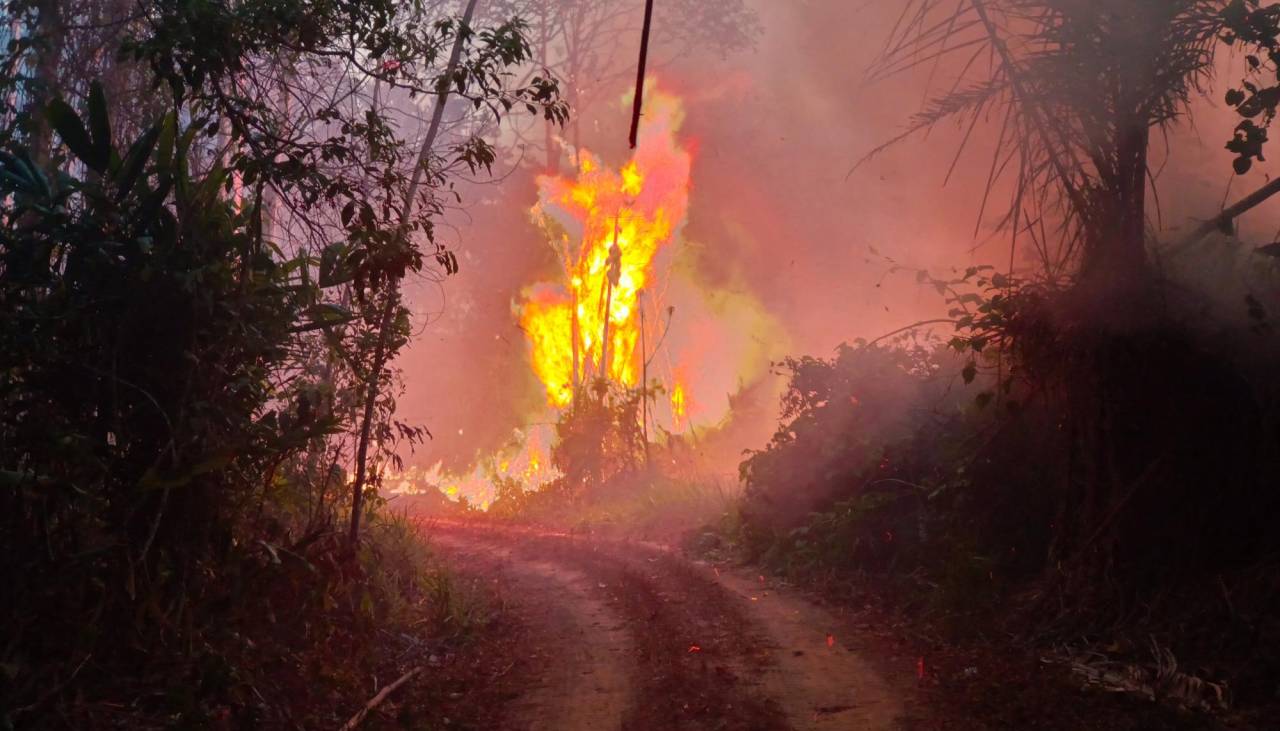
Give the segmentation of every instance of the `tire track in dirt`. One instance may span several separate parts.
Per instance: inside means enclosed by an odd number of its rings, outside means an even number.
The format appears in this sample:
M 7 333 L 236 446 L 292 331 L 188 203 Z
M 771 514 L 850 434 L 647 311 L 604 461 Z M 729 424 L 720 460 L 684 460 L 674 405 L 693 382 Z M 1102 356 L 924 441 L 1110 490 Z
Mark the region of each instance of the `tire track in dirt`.
M 502 558 L 517 579 L 522 601 L 561 603 L 584 629 L 578 641 L 615 649 L 607 654 L 589 653 L 583 662 L 592 667 L 591 674 L 614 678 L 608 697 L 624 705 L 616 722 L 597 717 L 594 725 L 570 725 L 549 719 L 596 700 L 568 679 L 548 682 L 518 705 L 523 714 L 543 715 L 548 722 L 538 728 L 654 731 L 705 729 L 753 731 L 898 728 L 904 706 L 870 664 L 838 642 L 844 628 L 837 618 L 808 600 L 736 573 L 689 561 L 663 546 L 575 536 L 524 529 L 446 523 L 427 528 L 436 543 Z M 570 707 L 556 706 L 544 690 L 560 687 Z M 601 632 L 601 626 L 613 628 L 613 636 Z M 558 632 L 568 642 L 572 633 Z M 616 691 L 616 681 L 628 688 Z
M 592 731 L 621 728 L 624 711 L 630 706 L 630 642 L 614 609 L 591 593 L 588 578 L 579 572 L 546 561 L 528 560 L 514 555 L 509 547 L 486 541 L 478 541 L 446 531 L 432 531 L 432 543 L 450 557 L 455 565 L 466 572 L 482 572 L 498 582 L 498 594 L 522 603 L 526 612 L 537 618 L 528 650 L 534 653 L 530 660 L 540 668 L 537 685 L 528 689 L 513 703 L 511 728 L 533 731 Z
M 762 624 L 773 643 L 775 665 L 766 673 L 765 686 L 782 703 L 794 728 L 816 731 L 843 729 L 897 729 L 906 709 L 872 665 L 842 645 L 843 623 L 821 607 L 778 590 L 764 581 L 757 582 L 736 571 L 716 571 L 718 581 L 742 601 L 752 603 L 752 617 Z

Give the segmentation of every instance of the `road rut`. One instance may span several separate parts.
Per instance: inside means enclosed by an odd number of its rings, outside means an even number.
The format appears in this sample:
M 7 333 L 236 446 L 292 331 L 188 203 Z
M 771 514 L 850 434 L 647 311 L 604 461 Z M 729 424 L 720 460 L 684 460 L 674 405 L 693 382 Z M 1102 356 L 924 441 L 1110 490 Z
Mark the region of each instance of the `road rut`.
M 849 633 L 836 616 L 790 589 L 735 571 L 690 561 L 663 546 L 511 528 L 440 522 L 427 527 L 428 538 L 449 556 L 460 571 L 481 574 L 525 616 L 532 632 L 525 651 L 534 682 L 511 703 L 509 729 L 584 731 L 674 731 L 702 729 L 721 731 L 826 731 L 836 729 L 896 730 L 904 711 L 904 703 L 870 663 L 844 645 Z

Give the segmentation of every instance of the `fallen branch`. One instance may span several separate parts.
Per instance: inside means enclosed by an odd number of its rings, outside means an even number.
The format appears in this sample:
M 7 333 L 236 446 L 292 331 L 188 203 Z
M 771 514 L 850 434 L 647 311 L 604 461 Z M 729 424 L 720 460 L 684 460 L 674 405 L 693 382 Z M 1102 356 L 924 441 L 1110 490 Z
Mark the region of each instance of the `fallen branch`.
M 350 731 L 360 724 L 369 712 L 385 701 L 388 696 L 422 671 L 424 669 L 420 666 L 414 668 L 392 683 L 386 686 L 367 702 L 364 707 L 343 725 L 338 731 Z
M 1212 218 L 1203 222 L 1187 236 L 1172 247 L 1172 251 L 1176 253 L 1193 245 L 1208 235 L 1216 231 L 1230 232 L 1230 226 L 1234 220 L 1265 201 L 1280 192 L 1280 177 L 1277 177 Z

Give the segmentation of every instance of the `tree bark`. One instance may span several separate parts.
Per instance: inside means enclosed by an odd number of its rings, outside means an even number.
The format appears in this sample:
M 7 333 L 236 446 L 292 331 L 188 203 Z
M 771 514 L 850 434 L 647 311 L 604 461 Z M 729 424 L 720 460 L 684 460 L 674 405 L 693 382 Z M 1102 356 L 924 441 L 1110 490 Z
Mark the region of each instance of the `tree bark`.
M 1149 272 L 1146 251 L 1146 185 L 1149 133 L 1148 121 L 1144 116 L 1134 115 L 1117 121 L 1118 130 L 1115 142 L 1115 166 L 1110 175 L 1104 176 L 1105 186 L 1097 193 L 1092 194 L 1095 206 L 1086 234 L 1088 238 L 1081 263 L 1081 281 L 1089 290 L 1090 294 L 1111 302 L 1116 297 L 1122 298 L 1141 290 Z
M 548 119 L 544 121 L 545 170 L 546 174 L 552 175 L 558 172 L 560 161 L 560 150 L 555 137 L 552 120 Z M 541 5 L 542 15 L 542 21 L 540 25 L 540 60 L 544 68 L 550 68 L 549 50 L 550 42 L 550 26 L 551 20 L 549 7 L 545 3 Z

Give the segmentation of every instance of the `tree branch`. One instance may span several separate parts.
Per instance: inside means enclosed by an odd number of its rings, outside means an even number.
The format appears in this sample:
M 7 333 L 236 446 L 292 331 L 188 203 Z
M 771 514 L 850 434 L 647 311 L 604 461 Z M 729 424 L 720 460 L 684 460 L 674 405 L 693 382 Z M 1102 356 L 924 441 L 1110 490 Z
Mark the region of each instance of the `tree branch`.
M 1226 209 L 1216 216 L 1203 222 L 1187 236 L 1173 246 L 1171 250 L 1175 253 L 1182 251 L 1198 242 L 1206 236 L 1215 231 L 1229 231 L 1229 226 L 1234 220 L 1262 203 L 1271 197 L 1280 192 L 1280 177 L 1277 177 Z
M 411 670 L 392 683 L 385 687 L 366 703 L 364 707 L 340 727 L 339 731 L 352 731 L 362 722 L 369 712 L 385 701 L 390 694 L 421 672 L 423 668 L 419 666 Z
M 400 300 L 400 282 L 396 280 L 389 283 L 385 303 L 380 319 L 380 328 L 366 387 L 365 399 L 356 457 L 356 474 L 352 490 L 352 509 L 348 544 L 354 550 L 358 541 L 364 488 L 367 475 L 367 457 L 376 400 L 379 392 L 379 379 L 386 362 L 391 323 Z M 438 82 L 436 102 L 426 136 L 422 143 L 411 180 L 407 189 L 400 224 L 394 241 L 398 246 L 408 234 L 413 208 L 424 171 L 429 163 L 429 156 L 439 131 L 455 70 L 459 64 L 466 37 L 471 33 L 470 26 L 478 0 L 469 0 L 458 27 L 448 63 Z

